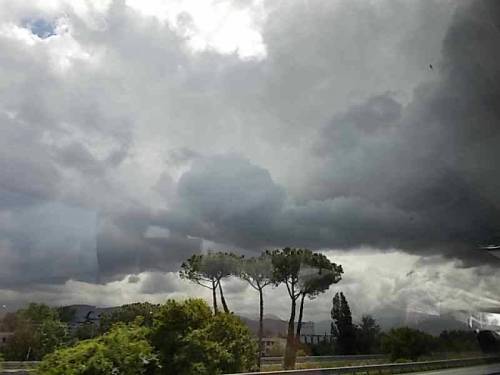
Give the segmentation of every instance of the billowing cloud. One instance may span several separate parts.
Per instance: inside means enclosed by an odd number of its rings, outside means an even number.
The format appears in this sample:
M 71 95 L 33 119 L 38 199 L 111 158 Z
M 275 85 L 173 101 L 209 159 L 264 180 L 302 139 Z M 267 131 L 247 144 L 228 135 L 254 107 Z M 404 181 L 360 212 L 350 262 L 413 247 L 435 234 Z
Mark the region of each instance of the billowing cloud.
M 193 193 L 185 203 L 188 210 L 214 229 L 211 239 L 218 238 L 244 247 L 249 245 L 245 236 L 249 233 L 259 242 L 267 246 L 293 244 L 312 247 L 351 248 L 365 245 L 377 248 L 397 247 L 410 251 L 444 253 L 466 259 L 484 259 L 477 250 L 478 244 L 496 237 L 500 226 L 497 167 L 494 161 L 498 159 L 499 113 L 493 104 L 498 93 L 496 82 L 499 74 L 496 54 L 487 52 L 499 43 L 494 2 L 479 2 L 458 11 L 443 42 L 442 59 L 425 67 L 434 80 L 417 85 L 408 104 L 401 103 L 390 93 L 377 94 L 334 115 L 332 120 L 321 128 L 311 147 L 311 168 L 298 171 L 303 180 L 302 201 L 288 199 L 284 205 L 270 189 L 280 189 L 276 183 L 252 177 L 249 172 L 257 166 L 241 165 L 237 174 L 228 163 L 209 161 L 210 165 L 200 177 L 200 160 L 184 174 L 179 185 L 181 197 L 187 181 Z M 272 209 L 269 216 L 262 206 L 254 212 L 245 206 L 246 200 L 266 192 L 268 201 L 259 199 Z M 266 229 L 262 235 L 254 235 L 251 230 L 263 222 Z M 234 184 L 241 189 L 247 189 L 244 197 L 233 196 Z M 238 213 L 243 214 L 245 226 L 237 229 L 238 221 L 233 220 Z M 227 216 L 232 219 L 227 223 L 221 222 Z

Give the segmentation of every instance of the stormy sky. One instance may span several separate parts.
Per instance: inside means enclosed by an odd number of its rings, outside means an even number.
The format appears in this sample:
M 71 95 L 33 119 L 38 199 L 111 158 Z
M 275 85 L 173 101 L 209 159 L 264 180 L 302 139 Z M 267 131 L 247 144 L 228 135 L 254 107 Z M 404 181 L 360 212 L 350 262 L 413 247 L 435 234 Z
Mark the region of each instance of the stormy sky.
M 0 300 L 11 307 L 30 301 L 113 305 L 140 300 L 161 301 L 168 297 L 204 296 L 205 291 L 178 279 L 176 272 L 182 259 L 209 249 L 231 249 L 253 255 L 268 247 L 296 246 L 323 251 L 345 267 L 345 279 L 318 301 L 315 309 L 306 310 L 306 319 L 327 319 L 331 294 L 338 289 L 346 290 L 357 313 L 388 309 L 436 311 L 436 305 L 453 311 L 472 305 L 495 304 L 499 297 L 499 261 L 478 249 L 479 244 L 500 241 L 500 5 L 497 1 L 372 1 L 160 0 L 25 1 L 5 0 L 0 7 Z M 253 292 L 235 279 L 226 283 L 229 305 L 240 313 L 254 314 Z M 269 312 L 286 315 L 282 293 L 270 290 Z

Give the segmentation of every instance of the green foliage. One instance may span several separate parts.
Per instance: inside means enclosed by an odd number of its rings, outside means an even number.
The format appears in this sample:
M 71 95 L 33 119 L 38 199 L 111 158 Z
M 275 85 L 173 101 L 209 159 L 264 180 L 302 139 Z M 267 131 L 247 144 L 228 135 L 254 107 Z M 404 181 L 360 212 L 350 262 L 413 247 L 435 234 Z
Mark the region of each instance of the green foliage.
M 71 322 L 74 318 L 76 313 L 76 309 L 70 306 L 63 306 L 56 308 L 57 313 L 61 322 L 67 323 Z
M 41 375 L 101 375 L 118 374 L 123 375 L 148 374 L 154 374 L 158 367 L 158 361 L 153 349 L 147 340 L 147 328 L 134 325 L 128 326 L 117 324 L 106 334 L 97 338 L 82 341 L 72 347 L 60 349 L 44 358 L 36 371 Z
M 261 256 L 257 257 L 242 259 L 241 260 L 237 269 L 237 276 L 248 282 L 250 286 L 256 290 L 261 290 L 268 285 L 273 284 L 273 266 L 271 257 L 263 253 Z
M 34 349 L 33 356 L 39 359 L 43 358 L 47 354 L 52 352 L 58 348 L 62 347 L 68 339 L 67 326 L 58 320 L 50 320 L 48 319 L 40 323 L 36 330 L 35 338 L 37 345 Z
M 479 351 L 480 349 L 476 333 L 472 331 L 457 330 L 453 330 L 449 331 L 446 330 L 440 333 L 439 340 L 440 351 L 449 352 L 466 352 Z
M 264 305 L 263 289 L 268 286 L 273 284 L 273 269 L 272 258 L 267 254 L 262 254 L 261 256 L 247 259 L 242 259 L 239 263 L 239 267 L 237 270 L 237 276 L 248 282 L 250 286 L 259 292 L 259 328 L 258 335 L 259 353 L 263 353 L 264 349 L 263 342 L 263 327 Z M 259 354 L 258 363 L 258 367 L 261 368 L 261 360 Z
M 223 252 L 210 252 L 206 254 L 196 254 L 187 259 L 182 265 L 179 273 L 181 278 L 187 279 L 197 283 L 202 286 L 211 287 L 213 282 L 217 283 L 221 280 L 234 274 L 238 268 L 241 257 L 231 253 Z
M 0 324 L 0 331 L 10 332 L 14 331 L 16 325 L 17 317 L 16 313 L 11 312 L 7 312 L 9 313 L 6 313 L 2 320 Z
M 210 252 L 207 254 L 196 254 L 187 259 L 181 266 L 179 274 L 182 279 L 186 279 L 196 283 L 199 285 L 212 290 L 213 297 L 213 304 L 214 312 L 218 313 L 216 294 L 216 289 L 219 288 L 221 299 L 225 312 L 229 312 L 224 297 L 221 282 L 223 279 L 235 275 L 238 271 L 240 262 L 242 257 L 232 253 L 222 252 Z
M 156 314 L 152 332 L 152 341 L 154 345 L 160 352 L 162 356 L 162 362 L 171 361 L 175 353 L 179 348 L 179 340 L 189 334 L 192 330 L 196 330 L 205 326 L 207 321 L 212 318 L 212 313 L 207 305 L 204 301 L 196 299 L 189 299 L 183 302 L 178 302 L 174 300 L 168 300 L 165 304 L 160 306 L 158 313 Z
M 159 309 L 159 305 L 146 302 L 141 303 L 136 303 L 123 305 L 109 313 L 102 314 L 99 324 L 99 332 L 102 333 L 109 331 L 113 324 L 120 323 L 124 323 L 126 324 L 134 322 L 138 317 L 142 317 L 142 324 L 150 328 L 153 324 L 154 315 Z
M 300 272 L 303 266 L 304 254 L 304 249 L 287 248 L 265 252 L 267 255 L 271 256 L 273 267 L 273 280 L 275 284 L 285 283 L 289 289 L 289 293 L 293 292 L 292 297 L 298 298 L 299 294 L 299 290 L 291 290 L 292 287 L 294 289 L 298 285 Z
M 331 262 L 324 254 L 312 252 L 311 250 L 305 249 L 285 248 L 266 252 L 266 255 L 271 257 L 273 269 L 272 279 L 275 284 L 285 283 L 292 299 L 296 299 L 302 294 L 308 295 L 311 298 L 326 291 L 332 284 L 340 281 L 343 271 L 341 266 Z
M 183 345 L 183 350 L 177 355 L 176 362 L 181 370 L 176 372 L 179 374 L 197 374 L 204 375 L 239 372 L 253 369 L 255 364 L 257 349 L 247 329 L 238 318 L 230 314 L 218 314 L 202 329 L 194 330 L 181 341 Z
M 380 336 L 381 334 L 379 325 L 377 325 L 374 319 L 369 315 L 364 315 L 360 324 L 356 331 L 357 333 L 357 352 L 361 354 L 369 354 L 378 353 L 380 349 Z
M 331 262 L 327 257 L 320 253 L 315 253 L 307 249 L 297 249 L 289 247 L 266 252 L 265 254 L 271 257 L 273 266 L 273 282 L 277 285 L 284 282 L 291 300 L 291 312 L 288 326 L 287 339 L 284 362 L 285 369 L 291 369 L 295 367 L 296 357 L 302 319 L 304 299 L 307 296 L 313 298 L 319 294 L 324 292 L 334 283 L 340 281 L 343 271 L 341 266 Z M 301 297 L 297 331 L 295 334 L 294 325 L 296 310 L 296 302 Z
M 335 353 L 335 347 L 333 343 L 326 341 L 325 341 L 315 344 L 309 344 L 311 355 L 315 356 L 319 356 L 334 355 Z
M 401 358 L 407 358 L 412 360 L 416 360 L 421 356 L 428 354 L 436 348 L 437 344 L 436 340 L 433 336 L 417 330 L 406 327 L 402 327 L 400 328 L 394 328 L 382 336 L 382 349 L 384 352 L 389 354 L 392 361 Z
M 34 328 L 30 322 L 25 320 L 22 320 L 16 317 L 12 336 L 8 340 L 7 344 L 2 347 L 2 351 L 6 359 L 12 361 L 21 361 L 29 358 L 33 347 L 37 346 L 35 341 Z
M 18 361 L 27 360 L 39 360 L 49 353 L 62 346 L 68 341 L 67 326 L 59 320 L 57 311 L 44 304 L 38 304 L 32 303 L 25 309 L 20 310 L 11 318 L 9 323 L 12 327 L 13 335 L 9 338 L 8 343 L 1 349 L 8 360 L 14 360 Z
M 312 299 L 318 295 L 328 290 L 331 285 L 340 281 L 343 271 L 342 266 L 332 263 L 323 253 L 316 253 L 309 250 L 303 250 L 303 254 L 302 267 L 299 276 L 299 286 L 302 293 Z
M 159 351 L 161 364 L 165 373 L 170 374 L 188 375 L 192 374 L 207 375 L 246 371 L 251 370 L 255 365 L 257 349 L 248 329 L 238 318 L 231 314 L 213 314 L 208 306 L 203 300 L 190 299 L 183 302 L 171 300 L 162 305 L 156 317 L 151 336 L 153 344 Z
M 349 305 L 343 293 L 342 292 L 336 293 L 332 301 L 331 317 L 333 321 L 332 326 L 332 335 L 336 337 L 336 350 L 337 354 L 356 354 L 357 350 L 356 335 L 356 327 L 352 321 L 352 317 Z
M 98 328 L 94 322 L 90 321 L 88 322 L 84 322 L 79 325 L 74 333 L 75 338 L 79 340 L 84 340 L 93 338 L 97 336 L 99 332 Z
M 30 321 L 34 323 L 41 323 L 48 320 L 59 320 L 59 316 L 56 310 L 44 304 L 30 303 L 26 309 L 18 310 L 17 314 L 21 319 L 25 319 Z

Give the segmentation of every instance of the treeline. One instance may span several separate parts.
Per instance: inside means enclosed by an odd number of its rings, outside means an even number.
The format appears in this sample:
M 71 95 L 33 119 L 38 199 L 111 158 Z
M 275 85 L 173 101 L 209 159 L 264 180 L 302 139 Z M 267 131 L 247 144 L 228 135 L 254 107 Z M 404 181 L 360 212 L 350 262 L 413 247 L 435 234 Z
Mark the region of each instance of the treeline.
M 14 334 L 2 349 L 6 360 L 42 360 L 36 372 L 42 375 L 102 375 L 117 374 L 132 375 L 141 374 L 150 375 L 171 374 L 190 375 L 194 374 L 209 375 L 257 370 L 257 346 L 247 326 L 236 315 L 223 313 L 214 314 L 206 302 L 199 299 L 189 299 L 183 302 L 168 300 L 165 304 L 155 305 L 144 303 L 125 305 L 102 317 L 102 326 L 92 322 L 84 323 L 90 329 L 86 334 L 93 337 L 77 338 L 78 333 L 70 334 L 67 324 L 60 320 L 64 313 L 71 317 L 71 310 L 66 308 L 54 309 L 42 304 L 31 304 L 25 309 L 9 315 L 2 324 L 4 329 L 12 329 Z
M 343 273 L 342 266 L 332 262 L 323 254 L 306 249 L 288 248 L 265 251 L 259 257 L 248 258 L 229 252 L 209 252 L 205 254 L 193 255 L 182 264 L 179 277 L 190 280 L 211 290 L 213 310 L 216 315 L 219 311 L 218 294 L 223 309 L 227 314 L 230 310 L 227 301 L 224 295 L 222 281 L 231 277 L 236 277 L 246 281 L 253 288 L 259 293 L 259 353 L 263 352 L 262 340 L 263 332 L 264 300 L 263 289 L 268 286 L 284 285 L 290 298 L 290 315 L 288 323 L 287 336 L 284 359 L 284 369 L 291 369 L 295 367 L 297 352 L 299 347 L 305 299 L 312 299 L 328 290 L 331 285 L 339 282 Z
M 213 317 L 223 319 L 232 316 L 223 289 L 223 281 L 231 277 L 238 277 L 247 282 L 258 294 L 260 322 L 258 351 L 256 351 L 256 366 L 260 368 L 260 357 L 263 351 L 262 343 L 264 306 L 264 288 L 284 285 L 290 298 L 290 313 L 284 362 L 285 368 L 294 368 L 301 330 L 305 301 L 325 292 L 331 285 L 340 281 L 343 271 L 341 266 L 331 262 L 325 255 L 305 249 L 284 248 L 264 252 L 258 257 L 248 258 L 228 252 L 210 252 L 206 254 L 192 256 L 183 263 L 180 270 L 180 277 L 194 282 L 211 290 L 212 296 Z M 6 360 L 38 360 L 46 358 L 48 354 L 66 347 L 77 347 L 87 340 L 97 340 L 103 346 L 116 323 L 132 325 L 137 317 L 141 317 L 140 330 L 154 330 L 163 307 L 146 303 L 125 306 L 101 317 L 98 325 L 91 319 L 79 323 L 77 328 L 70 332 L 67 323 L 73 320 L 75 312 L 68 308 L 54 309 L 42 304 L 31 304 L 26 308 L 8 316 L 4 322 L 5 329 L 14 333 L 2 350 Z M 228 346 L 234 347 L 240 341 L 235 335 L 233 343 L 227 342 Z M 127 335 L 123 332 L 113 331 L 120 337 Z M 158 350 L 159 341 L 153 346 Z M 219 309 L 219 301 L 223 308 Z M 198 328 L 194 326 L 188 329 Z
M 7 313 L 2 321 L 0 325 L 0 331 L 8 332 L 12 332 L 13 334 L 0 349 L 5 360 L 23 361 L 26 360 L 40 360 L 47 354 L 52 352 L 56 349 L 65 345 L 71 345 L 75 339 L 70 335 L 66 322 L 62 321 L 59 310 L 43 304 L 31 303 L 27 308 L 19 310 L 14 313 Z
M 475 332 L 458 330 L 444 331 L 437 337 L 418 330 L 407 327 L 392 328 L 387 332 L 382 332 L 372 315 L 363 315 L 359 324 L 353 323 L 351 311 L 346 296 L 341 292 L 335 294 L 332 301 L 331 318 L 331 335 L 335 337 L 333 341 L 327 341 L 314 345 L 307 345 L 311 355 L 325 355 L 370 354 L 387 353 L 392 361 L 416 360 L 420 357 L 438 352 L 443 353 L 456 353 L 481 351 L 478 342 Z

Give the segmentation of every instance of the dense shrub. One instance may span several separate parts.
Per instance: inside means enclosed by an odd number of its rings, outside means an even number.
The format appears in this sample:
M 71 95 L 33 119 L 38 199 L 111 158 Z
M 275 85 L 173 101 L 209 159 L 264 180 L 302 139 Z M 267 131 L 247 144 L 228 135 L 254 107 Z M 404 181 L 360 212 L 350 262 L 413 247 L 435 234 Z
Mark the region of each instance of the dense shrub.
M 406 327 L 402 327 L 400 328 L 394 328 L 382 336 L 382 350 L 390 355 L 392 361 L 403 358 L 406 359 L 416 360 L 421 356 L 429 353 L 436 348 L 437 344 L 436 338 L 430 335 L 420 331 Z
M 116 325 L 106 334 L 97 338 L 81 341 L 72 347 L 60 349 L 46 356 L 40 364 L 37 371 L 41 375 L 115 375 L 155 374 L 158 369 L 158 361 L 152 347 L 147 340 L 147 329 L 136 325 Z
M 13 331 L 13 335 L 9 339 L 6 345 L 2 347 L 2 352 L 7 360 L 21 361 L 24 360 L 39 360 L 49 353 L 67 344 L 69 339 L 68 334 L 67 325 L 59 320 L 57 311 L 44 304 L 31 303 L 27 308 L 8 315 L 7 320 L 2 323 L 9 331 Z
M 188 375 L 192 374 L 207 375 L 248 371 L 254 369 L 258 353 L 257 346 L 245 324 L 237 317 L 231 314 L 223 313 L 214 315 L 206 303 L 201 300 L 190 299 L 184 302 L 178 302 L 171 300 L 161 306 L 156 316 L 152 331 L 152 342 L 159 352 L 162 369 L 162 373 L 169 374 Z

